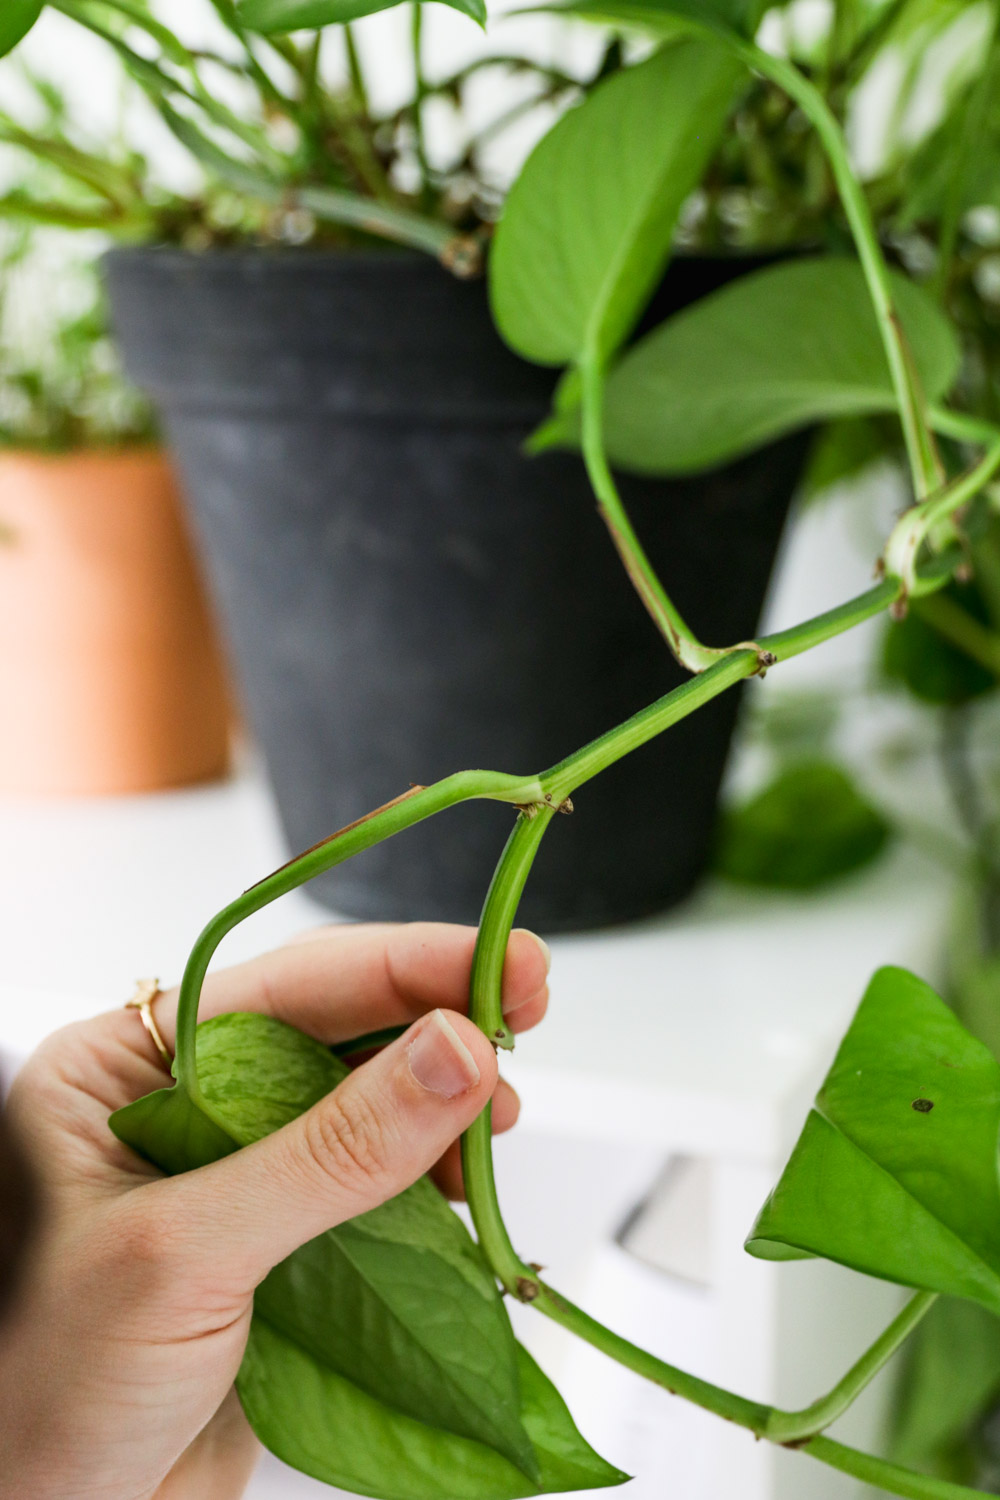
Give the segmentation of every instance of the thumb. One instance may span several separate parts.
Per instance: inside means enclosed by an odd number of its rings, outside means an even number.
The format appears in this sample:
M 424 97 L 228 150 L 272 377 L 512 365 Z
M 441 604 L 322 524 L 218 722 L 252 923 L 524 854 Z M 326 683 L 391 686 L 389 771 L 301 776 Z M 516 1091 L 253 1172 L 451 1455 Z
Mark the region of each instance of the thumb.
M 379 1205 L 421 1177 L 483 1109 L 496 1087 L 498 1073 L 495 1051 L 476 1025 L 458 1013 L 436 1010 L 425 1016 L 300 1117 L 264 1139 L 205 1168 L 161 1184 L 183 1194 L 178 1207 L 193 1243 L 210 1244 L 212 1265 L 225 1278 L 228 1290 L 251 1288 L 292 1251 L 324 1231 Z

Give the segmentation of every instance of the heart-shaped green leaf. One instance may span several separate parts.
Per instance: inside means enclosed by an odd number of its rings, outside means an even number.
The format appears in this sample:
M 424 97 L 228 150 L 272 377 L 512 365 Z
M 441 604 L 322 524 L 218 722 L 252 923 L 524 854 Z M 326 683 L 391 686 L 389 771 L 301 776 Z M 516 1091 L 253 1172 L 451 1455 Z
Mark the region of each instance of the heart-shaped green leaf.
M 0 58 L 10 52 L 33 27 L 39 16 L 43 7 L 43 0 L 4 0 L 0 9 Z
M 522 1348 L 518 1348 L 523 1418 L 540 1463 L 540 1482 L 536 1487 L 494 1450 L 405 1417 L 362 1392 L 272 1328 L 266 1318 L 255 1317 L 237 1384 L 239 1395 L 255 1431 L 278 1457 L 305 1473 L 352 1492 L 394 1500 L 504 1500 L 543 1493 L 590 1490 L 624 1482 L 627 1476 L 608 1465 L 582 1440 L 556 1390 Z
M 299 1343 L 304 1358 L 316 1358 L 374 1398 L 414 1418 L 493 1447 L 535 1480 L 539 1465 L 522 1422 L 515 1341 L 493 1277 L 464 1226 L 428 1181 L 421 1181 L 393 1201 L 310 1242 L 272 1272 L 259 1289 L 255 1302 L 274 1330 Z M 320 1044 L 270 1017 L 238 1013 L 211 1020 L 198 1027 L 198 1072 L 206 1108 L 197 1108 L 177 1087 L 150 1096 L 111 1118 L 116 1134 L 168 1171 L 199 1165 L 271 1133 L 331 1091 L 347 1075 L 345 1065 Z
M 727 812 L 722 819 L 715 866 L 726 877 L 746 883 L 793 890 L 813 889 L 863 866 L 875 858 L 884 846 L 890 830 L 881 815 L 862 797 L 844 771 L 830 762 L 812 759 L 788 766 L 765 788 L 742 805 Z
M 779 264 L 741 277 L 664 322 L 627 352 L 606 380 L 605 435 L 609 456 L 619 467 L 645 474 L 679 475 L 722 464 L 783 434 L 820 420 L 894 411 L 896 402 L 891 377 L 861 267 L 848 258 L 817 257 Z M 927 399 L 938 400 L 955 380 L 960 360 L 958 341 L 949 321 L 925 293 L 900 275 L 892 277 L 894 296 Z M 578 415 L 570 411 L 546 424 L 546 443 L 578 441 Z
M 301 29 L 317 29 L 333 24 L 342 24 L 398 5 L 402 0 L 243 0 L 238 6 L 238 15 L 243 25 L 249 30 L 268 35 L 282 34 Z M 439 0 L 483 25 L 486 21 L 485 0 Z
M 715 41 L 685 39 L 662 48 L 644 63 L 617 73 L 593 91 L 582 104 L 568 111 L 536 147 L 510 192 L 490 256 L 490 293 L 494 319 L 504 339 L 521 355 L 540 364 L 568 364 L 587 351 L 602 360 L 629 332 L 666 264 L 680 208 L 698 180 L 723 128 L 742 69 Z
M 746 1247 L 752 1254 L 777 1260 L 815 1254 L 898 1284 L 956 1295 L 1000 1313 L 1000 1194 L 997 1177 L 997 1149 L 1000 1124 L 1000 1066 L 926 983 L 904 970 L 886 967 L 875 974 L 820 1092 L 789 1163 L 754 1226 Z

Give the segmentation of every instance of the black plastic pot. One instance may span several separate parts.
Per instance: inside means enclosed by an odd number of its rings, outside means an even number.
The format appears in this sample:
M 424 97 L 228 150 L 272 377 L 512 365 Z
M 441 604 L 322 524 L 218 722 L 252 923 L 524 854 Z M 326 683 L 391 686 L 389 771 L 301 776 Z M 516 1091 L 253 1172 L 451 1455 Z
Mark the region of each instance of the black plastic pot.
M 484 285 L 456 281 L 429 259 L 401 254 L 189 253 L 157 249 L 116 251 L 106 260 L 114 317 L 130 374 L 158 400 L 182 471 L 257 738 L 265 754 L 290 847 L 300 849 L 415 784 L 473 766 L 526 774 L 542 770 L 683 680 L 624 576 L 575 455 L 522 456 L 521 442 L 547 410 L 554 375 L 519 361 L 502 345 L 490 322 Z M 580 790 L 573 816 L 557 819 L 540 854 L 518 918 L 549 932 L 620 922 L 665 908 L 689 892 L 707 863 L 717 796 L 740 699 L 731 691 Z M 719 644 L 753 636 L 804 449 L 796 438 L 707 476 L 683 482 L 624 481 L 625 499 L 655 565 L 702 639 Z M 475 920 L 512 816 L 501 804 L 477 803 L 454 809 L 326 874 L 311 889 L 333 908 L 364 918 Z M 670 269 L 652 316 L 656 320 L 739 273 L 739 263 L 686 261 Z

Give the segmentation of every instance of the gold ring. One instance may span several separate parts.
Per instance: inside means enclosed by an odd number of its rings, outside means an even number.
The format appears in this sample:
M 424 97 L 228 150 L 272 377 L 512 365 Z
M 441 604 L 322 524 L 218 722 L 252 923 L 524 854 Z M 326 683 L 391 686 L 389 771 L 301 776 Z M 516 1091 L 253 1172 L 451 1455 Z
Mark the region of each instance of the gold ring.
M 125 1008 L 132 1008 L 138 1010 L 141 1021 L 168 1070 L 172 1069 L 173 1058 L 162 1037 L 152 1013 L 152 1004 L 161 992 L 157 978 L 138 981 L 135 994 L 125 1004 Z

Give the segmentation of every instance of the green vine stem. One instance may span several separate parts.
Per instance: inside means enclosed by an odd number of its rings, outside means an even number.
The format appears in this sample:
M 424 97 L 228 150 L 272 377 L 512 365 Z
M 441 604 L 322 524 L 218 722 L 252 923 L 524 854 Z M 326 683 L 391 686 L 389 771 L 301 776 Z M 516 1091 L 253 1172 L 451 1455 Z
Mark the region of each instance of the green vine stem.
M 667 594 L 650 563 L 625 511 L 606 456 L 603 435 L 603 373 L 596 357 L 589 353 L 580 361 L 581 393 L 581 435 L 584 460 L 600 513 L 633 586 L 676 659 L 690 671 L 700 672 L 722 654 L 701 644 Z
M 886 569 L 907 581 L 907 593 L 915 581 L 916 558 L 923 538 L 940 517 L 939 506 L 948 515 L 964 501 L 951 502 L 951 486 L 941 493 L 946 478 L 933 434 L 934 422 L 928 417 L 915 365 L 894 304 L 889 271 L 865 195 L 852 168 L 842 128 L 819 89 L 787 60 L 771 55 L 722 26 L 692 21 L 688 27 L 721 38 L 751 69 L 769 78 L 792 98 L 813 125 L 827 157 L 852 234 L 869 291 L 892 378 L 916 498 L 933 509 L 925 527 L 922 516 L 906 523 L 914 527 L 915 544 L 907 533 L 908 552 L 902 564 L 886 550 Z M 680 664 L 699 673 L 725 653 L 703 645 L 688 626 L 655 573 L 625 511 L 606 457 L 603 435 L 603 370 L 592 349 L 580 360 L 582 451 L 599 509 L 634 588 Z M 955 414 L 936 412 L 946 429 L 962 428 L 963 436 L 984 441 L 984 428 Z M 967 478 L 981 489 L 980 470 L 973 470 Z
M 400 797 L 331 835 L 248 889 L 214 917 L 200 933 L 184 969 L 178 1001 L 175 1077 L 196 1102 L 202 1098 L 197 1076 L 195 1052 L 195 1035 L 201 991 L 209 964 L 222 939 L 244 919 L 305 882 L 367 848 L 448 807 L 476 798 L 504 801 L 518 806 L 544 800 L 544 792 L 537 778 L 523 778 L 486 771 L 468 771 L 455 774 L 428 787 L 414 787 Z
M 195 1062 L 195 1032 L 201 990 L 210 961 L 223 937 L 246 918 L 282 895 L 367 848 L 451 806 L 477 797 L 507 802 L 522 811 L 487 898 L 477 946 L 475 1008 L 494 1034 L 503 1029 L 502 1045 L 511 1046 L 499 1003 L 497 957 L 507 950 L 503 926 L 512 920 L 534 854 L 547 826 L 578 787 L 740 681 L 819 644 L 880 613 L 901 594 L 900 581 L 888 579 L 853 600 L 790 629 L 761 639 L 755 648 L 736 648 L 704 671 L 540 775 L 526 778 L 489 771 L 462 771 L 428 787 L 416 787 L 307 850 L 242 894 L 211 919 L 194 945 L 182 979 L 178 1003 L 176 1076 L 196 1100 L 200 1098 Z M 937 558 L 918 578 L 918 594 L 942 587 L 961 555 Z
M 938 1299 L 938 1293 L 920 1292 L 911 1298 L 896 1318 L 828 1394 L 798 1412 L 773 1411 L 769 1418 L 763 1435 L 771 1441 L 781 1444 L 800 1442 L 823 1432 L 850 1407 L 861 1392 L 866 1388 L 927 1314 Z
M 883 562 L 886 572 L 902 581 L 906 596 L 910 593 L 916 580 L 916 571 L 921 548 L 933 531 L 979 494 L 1000 468 L 1000 440 L 995 440 L 983 457 L 965 473 L 910 509 L 902 516 L 888 539 L 883 555 Z
M 472 971 L 471 1014 L 498 1046 L 513 1044 L 502 1017 L 502 969 L 510 932 L 527 875 L 548 826 L 576 788 L 739 681 L 844 632 L 881 611 L 902 594 L 902 582 L 888 578 L 855 599 L 784 632 L 763 638 L 755 648 L 736 648 L 702 673 L 539 776 L 524 778 L 486 771 L 463 771 L 430 787 L 416 787 L 298 856 L 241 895 L 211 920 L 197 940 L 185 968 L 178 1001 L 175 1076 L 195 1102 L 202 1100 L 196 1068 L 195 1037 L 200 994 L 208 966 L 222 938 L 242 920 L 313 877 L 366 848 L 450 806 L 476 797 L 504 801 L 518 807 L 518 817 L 490 887 L 479 931 Z M 463 1165 L 470 1209 L 484 1253 L 504 1287 L 606 1353 L 677 1394 L 766 1437 L 769 1423 L 809 1421 L 808 1415 L 779 1413 L 668 1365 L 617 1336 L 541 1282 L 534 1268 L 521 1262 L 510 1242 L 499 1205 L 493 1171 L 490 1116 L 487 1108 L 462 1139 Z M 976 1493 L 920 1476 L 821 1437 L 806 1436 L 793 1442 L 820 1460 L 899 1495 L 924 1500 L 967 1500 Z M 848 1392 L 856 1393 L 906 1333 L 898 1320 L 820 1406 L 820 1418 Z M 917 581 L 921 592 L 931 592 L 945 583 L 962 554 L 936 558 Z
M 530 805 L 520 810 L 488 890 L 480 926 L 481 939 L 476 944 L 470 981 L 470 1014 L 494 1045 L 505 1050 L 513 1050 L 514 1038 L 503 1018 L 501 995 L 503 970 L 509 935 L 524 886 L 545 831 L 558 809 L 548 796 L 544 805 Z
M 549 1318 L 646 1379 L 720 1417 L 752 1432 L 759 1438 L 768 1438 L 768 1424 L 779 1416 L 793 1418 L 796 1414 L 776 1413 L 773 1408 L 749 1400 L 670 1365 L 610 1331 L 539 1280 L 528 1266 L 520 1279 L 520 1295 Z M 923 1475 L 817 1434 L 785 1443 L 822 1462 L 888 1492 L 912 1500 L 987 1500 L 986 1493 L 947 1481 Z
M 945 475 L 924 411 L 924 403 L 914 363 L 895 308 L 888 269 L 865 195 L 850 163 L 846 142 L 840 125 L 821 92 L 793 64 L 731 34 L 726 37 L 751 69 L 769 78 L 789 95 L 813 125 L 826 153 L 868 285 L 894 385 L 917 500 L 922 500 L 940 485 Z
M 994 423 L 967 413 L 959 412 L 936 406 L 930 406 L 927 413 L 928 420 L 934 431 L 940 435 L 951 438 L 958 442 L 982 446 L 988 446 L 1000 439 L 1000 429 Z

